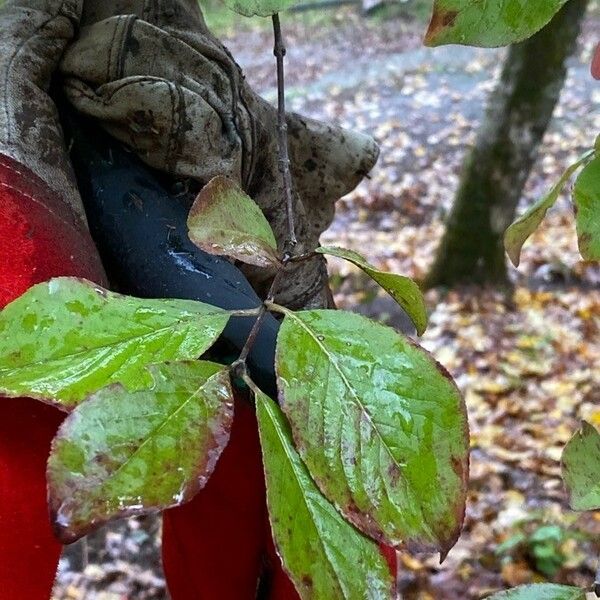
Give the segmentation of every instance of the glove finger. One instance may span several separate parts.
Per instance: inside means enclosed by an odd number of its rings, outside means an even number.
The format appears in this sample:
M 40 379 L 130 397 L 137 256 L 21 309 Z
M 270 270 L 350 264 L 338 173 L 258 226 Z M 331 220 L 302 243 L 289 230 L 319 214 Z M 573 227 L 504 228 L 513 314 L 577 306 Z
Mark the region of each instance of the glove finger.
M 207 31 L 197 0 L 104 0 L 100 2 L 96 0 L 85 0 L 82 19 L 82 25 L 90 25 L 113 16 L 122 15 L 134 15 L 153 25 L 172 31 L 186 31 L 202 29 Z
M 64 217 L 80 223 L 86 222 L 74 180 L 55 106 L 48 94 L 51 77 L 66 46 L 75 34 L 82 8 L 82 0 L 8 0 L 0 10 L 0 79 L 3 83 L 0 89 L 0 152 L 25 165 L 46 183 L 51 190 L 64 201 L 66 211 Z
M 192 178 L 205 182 L 218 173 L 244 183 L 249 179 L 252 147 L 252 125 L 250 117 L 242 102 L 237 101 L 236 82 L 232 82 L 232 74 L 212 57 L 212 48 L 207 50 L 207 55 L 168 32 L 132 15 L 122 15 L 109 18 L 82 29 L 79 38 L 66 52 L 61 63 L 61 70 L 66 79 L 65 90 L 72 104 L 81 112 L 97 119 L 113 135 L 127 144 L 149 165 L 184 178 Z

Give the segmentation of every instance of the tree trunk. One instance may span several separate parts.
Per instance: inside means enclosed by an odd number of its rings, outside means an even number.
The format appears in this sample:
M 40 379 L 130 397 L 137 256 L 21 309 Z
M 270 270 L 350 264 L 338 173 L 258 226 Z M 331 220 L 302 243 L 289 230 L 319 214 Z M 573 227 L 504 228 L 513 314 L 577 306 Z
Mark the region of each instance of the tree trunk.
M 447 222 L 447 227 L 426 283 L 428 287 L 468 284 L 507 286 L 508 280 L 503 244 L 504 231 L 512 221 L 524 187 L 537 155 L 537 150 L 550 121 L 566 77 L 566 60 L 573 53 L 588 0 L 570 0 L 546 27 L 531 38 L 510 48 L 498 85 L 490 98 L 485 118 L 474 147 L 466 161 L 455 201 Z

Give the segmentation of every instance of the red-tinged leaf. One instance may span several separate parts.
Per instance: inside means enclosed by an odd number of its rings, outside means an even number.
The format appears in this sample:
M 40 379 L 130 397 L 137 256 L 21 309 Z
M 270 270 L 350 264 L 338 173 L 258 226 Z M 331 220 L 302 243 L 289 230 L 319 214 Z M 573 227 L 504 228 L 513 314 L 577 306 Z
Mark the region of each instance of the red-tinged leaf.
M 269 517 L 276 546 L 284 567 L 303 600 L 357 599 L 390 600 L 397 597 L 393 592 L 394 582 L 386 562 L 375 543 L 364 536 L 345 520 L 319 491 L 294 447 L 289 426 L 279 407 L 267 396 L 257 390 L 256 405 L 265 473 Z
M 193 243 L 206 252 L 211 254 L 224 255 L 246 263 L 262 267 L 278 266 L 277 244 L 272 229 L 257 204 L 234 182 L 224 177 L 219 176 L 212 179 L 202 190 L 194 202 L 188 218 L 189 236 Z
M 422 335 L 427 327 L 428 317 L 424 297 L 418 285 L 410 278 L 396 274 L 382 271 L 377 269 L 358 253 L 347 249 L 335 247 L 319 247 L 315 252 L 336 257 L 346 260 L 359 267 L 386 291 L 399 305 L 406 313 L 414 324 L 418 335 Z
M 469 0 L 435 0 L 431 21 L 425 37 L 426 45 L 435 46 L 445 44 L 458 44 L 489 47 L 502 46 L 522 41 L 543 28 L 568 0 L 496 0 L 489 2 L 484 2 Z
M 299 452 L 319 488 L 347 519 L 368 536 L 391 545 L 440 550 L 443 556 L 457 540 L 464 516 L 468 465 L 468 426 L 464 401 L 448 373 L 426 352 L 392 329 L 358 315 L 341 311 L 312 310 L 295 313 L 287 312 L 278 336 L 276 365 L 281 406 L 289 420 Z
M 111 519 L 150 512 L 178 505 L 190 500 L 205 484 L 211 474 L 222 451 L 228 442 L 233 413 L 233 397 L 227 368 L 213 363 L 194 361 L 158 365 L 148 368 L 155 382 L 150 389 L 130 393 L 118 384 L 104 388 L 76 408 L 63 423 L 53 443 L 48 468 L 49 503 L 57 536 L 64 543 L 71 543 Z
M 507 229 L 504 235 L 504 243 L 505 249 L 515 267 L 519 267 L 521 251 L 523 246 L 527 240 L 540 225 L 545 217 L 547 212 L 556 202 L 562 190 L 573 174 L 584 164 L 590 160 L 593 155 L 593 151 L 589 151 L 573 164 L 568 167 L 559 180 L 553 187 L 548 194 L 536 202 L 522 215 L 513 222 Z

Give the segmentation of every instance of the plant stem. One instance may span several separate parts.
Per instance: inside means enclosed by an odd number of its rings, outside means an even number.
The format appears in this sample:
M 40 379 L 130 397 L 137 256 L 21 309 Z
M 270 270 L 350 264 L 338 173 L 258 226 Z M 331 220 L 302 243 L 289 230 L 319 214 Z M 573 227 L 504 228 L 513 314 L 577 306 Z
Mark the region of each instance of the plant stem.
M 283 182 L 283 189 L 288 225 L 288 236 L 284 243 L 284 252 L 281 265 L 274 278 L 265 302 L 260 308 L 255 322 L 237 360 L 230 366 L 235 375 L 242 376 L 246 371 L 246 360 L 255 342 L 269 305 L 273 303 L 274 297 L 287 265 L 291 262 L 305 260 L 312 257 L 313 253 L 302 255 L 295 258 L 293 251 L 297 244 L 295 225 L 293 197 L 293 188 L 290 165 L 285 102 L 285 87 L 284 58 L 286 53 L 279 16 L 276 12 L 272 17 L 274 37 L 274 47 L 273 52 L 276 58 L 277 74 L 278 106 L 277 120 L 278 140 L 278 163 Z
M 227 312 L 232 317 L 247 317 L 258 316 L 260 312 L 260 307 L 251 309 L 247 309 L 233 310 Z
M 288 238 L 285 245 L 285 251 L 290 252 L 297 244 L 295 229 L 292 180 L 290 167 L 285 102 L 285 88 L 284 59 L 286 51 L 281 30 L 279 15 L 275 13 L 272 18 L 274 37 L 274 48 L 273 52 L 276 58 L 277 70 L 278 114 L 278 161 L 283 180 L 283 187 L 288 223 Z
M 310 252 L 304 254 L 294 255 L 289 258 L 289 262 L 297 263 L 299 262 L 303 262 L 311 259 L 318 255 L 318 253 L 314 251 Z
M 268 293 L 266 301 L 259 307 L 257 318 L 241 351 L 238 360 L 233 363 L 232 367 L 238 363 L 245 363 L 246 360 L 254 344 L 263 321 L 268 309 L 268 306 L 272 304 L 273 300 L 286 266 L 290 259 L 284 256 L 282 267 L 277 272 L 274 278 Z

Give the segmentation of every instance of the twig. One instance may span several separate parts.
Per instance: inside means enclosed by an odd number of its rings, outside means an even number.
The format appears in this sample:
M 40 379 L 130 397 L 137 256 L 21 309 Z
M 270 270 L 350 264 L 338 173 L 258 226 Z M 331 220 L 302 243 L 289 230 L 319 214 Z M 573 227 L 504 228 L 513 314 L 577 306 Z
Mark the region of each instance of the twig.
M 272 18 L 274 37 L 274 54 L 276 58 L 277 68 L 278 114 L 278 156 L 279 169 L 283 178 L 283 187 L 288 223 L 288 238 L 285 245 L 285 251 L 289 252 L 296 246 L 297 242 L 296 236 L 293 203 L 293 193 L 288 144 L 287 126 L 285 104 L 285 90 L 284 59 L 286 52 L 280 25 L 279 15 L 275 13 Z
M 318 253 L 314 251 L 310 252 L 304 254 L 294 255 L 289 258 L 289 262 L 297 263 L 306 261 L 318 256 Z
M 293 188 L 290 165 L 285 102 L 285 87 L 284 60 L 286 49 L 283 40 L 279 16 L 276 12 L 272 17 L 274 40 L 274 47 L 273 52 L 276 58 L 277 74 L 278 106 L 277 122 L 278 138 L 278 163 L 283 182 L 283 189 L 288 225 L 288 236 L 284 243 L 284 252 L 281 265 L 274 278 L 266 299 L 259 311 L 255 322 L 237 360 L 231 366 L 231 370 L 234 375 L 241 377 L 246 373 L 246 360 L 253 347 L 268 309 L 267 305 L 272 304 L 276 292 L 287 265 L 291 262 L 300 261 L 312 257 L 312 253 L 295 257 L 293 251 L 297 244 L 295 225 L 293 197 Z
M 255 342 L 259 332 L 260 327 L 268 310 L 267 306 L 272 303 L 280 281 L 285 271 L 285 267 L 290 260 L 289 256 L 284 256 L 281 267 L 276 274 L 270 287 L 266 300 L 261 306 L 258 312 L 257 318 L 241 351 L 239 357 L 232 365 L 232 369 L 237 369 L 240 367 L 236 363 L 245 363 L 246 360 Z

